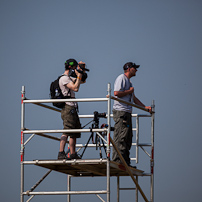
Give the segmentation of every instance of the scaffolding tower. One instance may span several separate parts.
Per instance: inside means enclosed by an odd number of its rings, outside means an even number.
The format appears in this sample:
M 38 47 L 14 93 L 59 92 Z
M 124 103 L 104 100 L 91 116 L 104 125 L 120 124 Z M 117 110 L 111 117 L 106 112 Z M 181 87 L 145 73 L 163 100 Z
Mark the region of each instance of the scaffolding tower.
M 108 82 L 108 95 L 104 98 L 71 99 L 71 102 L 107 102 L 107 111 L 106 115 L 107 121 L 107 127 L 103 128 L 80 129 L 38 130 L 30 130 L 25 127 L 25 104 L 30 103 L 59 112 L 62 110 L 41 103 L 68 102 L 68 99 L 54 99 L 30 100 L 25 97 L 25 86 L 22 86 L 21 97 L 21 148 L 20 152 L 21 158 L 21 186 L 20 201 L 24 202 L 24 196 L 29 196 L 28 202 L 36 195 L 67 195 L 67 201 L 71 202 L 71 195 L 90 194 L 95 194 L 101 201 L 105 201 L 100 195 L 105 193 L 107 202 L 110 202 L 110 177 L 114 176 L 117 177 L 117 202 L 120 202 L 120 190 L 135 190 L 135 201 L 138 202 L 138 193 L 140 193 L 145 202 L 154 202 L 154 118 L 155 108 L 154 101 L 152 101 L 152 112 L 145 114 L 132 114 L 132 117 L 136 117 L 136 128 L 132 128 L 136 133 L 136 142 L 131 144 L 136 147 L 135 152 L 135 158 L 131 158 L 131 160 L 135 160 L 137 165 L 139 161 L 139 147 L 149 156 L 150 162 L 150 173 L 146 173 L 139 169 L 128 166 L 110 136 L 110 134 L 113 130 L 111 126 L 111 119 L 113 116 L 111 113 L 111 99 L 116 100 L 127 104 L 147 112 L 149 111 L 142 107 L 115 97 L 111 95 L 111 84 Z M 95 133 L 103 143 L 103 145 L 106 149 L 106 158 L 93 159 L 55 160 L 39 160 L 25 161 L 24 159 L 25 145 L 36 135 L 59 141 L 61 139 L 47 134 L 62 133 L 66 132 L 72 133 L 78 132 L 87 133 Z M 95 176 L 105 176 L 107 180 L 106 186 L 106 190 L 90 191 L 71 191 L 71 177 L 93 177 Z M 62 173 L 67 174 L 68 178 L 68 182 L 67 191 L 43 191 L 33 192 L 39 185 L 53 170 Z M 25 191 L 24 186 L 25 179 L 24 175 L 25 169 L 25 165 L 34 165 L 48 169 L 47 173 L 29 190 Z M 139 143 L 139 117 L 151 117 L 151 143 L 145 143 L 143 144 Z M 150 176 L 150 201 L 143 191 L 138 182 L 138 176 Z M 130 176 L 135 185 L 135 188 L 120 188 L 120 176 Z M 110 160 L 110 155 L 111 147 L 114 147 L 118 154 L 123 164 L 119 164 Z M 79 144 L 75 145 L 80 149 L 87 147 L 97 147 L 97 144 L 89 144 Z M 93 118 L 93 115 L 79 115 L 79 118 Z M 143 148 L 148 147 L 152 148 L 149 153 Z M 31 135 L 25 140 L 25 135 L 29 135 L 30 133 Z M 102 133 L 106 133 L 105 137 Z

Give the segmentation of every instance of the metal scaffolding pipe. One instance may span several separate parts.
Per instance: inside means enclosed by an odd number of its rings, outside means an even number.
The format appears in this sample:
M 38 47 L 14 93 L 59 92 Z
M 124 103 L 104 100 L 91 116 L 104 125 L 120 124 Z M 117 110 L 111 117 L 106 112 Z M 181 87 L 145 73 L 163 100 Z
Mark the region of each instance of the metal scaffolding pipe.
M 137 116 L 136 119 L 136 165 L 138 163 L 139 159 L 139 146 L 138 148 L 139 144 L 139 116 Z
M 38 160 L 28 161 L 24 161 L 23 164 L 29 165 L 34 164 L 32 165 L 48 164 L 63 164 L 67 163 L 67 164 L 71 163 L 75 163 L 76 162 L 80 164 L 84 164 L 88 163 L 91 164 L 98 163 L 96 164 L 103 163 L 107 163 L 107 160 L 105 159 L 88 159 L 84 160 L 80 159 L 74 160 L 76 159 L 71 160 L 67 160 L 63 159 L 64 160 L 53 160 L 49 161 L 51 160 L 44 161 L 44 160 L 42 161 Z
M 50 192 L 52 191 L 48 192 L 32 192 L 26 191 L 28 192 L 23 192 L 23 195 L 29 195 L 27 196 L 32 195 L 73 195 L 88 194 L 105 194 L 108 192 L 104 190 L 99 190 L 101 191 L 60 191 Z
M 22 102 L 27 103 L 34 103 L 32 104 L 41 103 L 46 103 L 61 102 L 97 102 L 108 101 L 108 98 L 84 98 L 82 99 L 50 99 L 34 100 L 27 100 L 27 99 Z
M 53 110 L 59 112 L 61 112 L 61 109 L 58 109 L 54 107 L 43 104 L 39 103 L 32 103 L 34 104 L 45 108 Z M 25 98 L 27 99 L 25 100 L 31 100 L 29 99 Z
M 52 136 L 42 133 L 34 133 L 34 134 L 30 136 L 26 142 L 23 144 L 25 145 L 36 135 L 47 138 L 58 141 L 60 141 L 60 138 Z M 29 129 L 26 129 L 26 131 L 29 131 Z M 66 143 L 69 143 L 69 141 L 66 141 Z
M 25 86 L 22 86 L 21 97 L 21 147 L 20 151 L 21 159 L 21 193 L 20 198 L 21 196 L 21 202 L 24 202 L 24 198 L 22 192 L 23 194 L 24 188 L 24 163 L 23 165 L 24 157 L 24 132 L 23 134 L 24 126 L 24 122 L 25 108 L 23 100 L 25 99 Z
M 107 202 L 110 202 L 110 140 L 111 120 L 110 116 L 111 110 L 111 85 L 112 84 L 108 83 L 108 94 L 107 98 L 108 102 L 108 109 L 107 116 L 108 114 L 107 122 L 108 126 L 107 133 Z
M 152 113 L 151 122 L 151 145 L 152 143 L 151 150 L 151 160 L 150 164 L 151 168 L 151 184 L 150 188 L 151 186 L 150 196 L 151 202 L 154 202 L 154 122 L 155 108 L 155 103 L 153 99 L 152 104 L 152 110 L 154 113 Z
M 22 132 L 25 134 L 29 134 L 36 133 L 34 134 L 47 133 L 71 133 L 80 132 L 84 133 L 95 132 L 104 132 L 108 130 L 106 129 L 98 129 L 94 128 L 96 129 L 67 129 L 51 130 L 26 130 Z

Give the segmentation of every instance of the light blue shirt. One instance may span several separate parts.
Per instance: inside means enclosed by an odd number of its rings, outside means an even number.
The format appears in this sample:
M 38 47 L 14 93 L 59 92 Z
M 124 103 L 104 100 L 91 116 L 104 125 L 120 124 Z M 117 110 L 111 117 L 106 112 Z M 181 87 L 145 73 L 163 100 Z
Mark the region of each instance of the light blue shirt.
M 127 78 L 124 74 L 120 74 L 122 75 L 119 75 L 115 81 L 114 86 L 114 91 L 122 91 L 129 90 L 131 86 L 132 88 L 132 83 L 131 83 L 129 78 Z M 127 112 L 132 113 L 132 106 L 126 104 L 121 102 L 119 102 L 115 100 L 114 101 L 113 109 L 120 111 L 124 111 Z M 128 102 L 131 102 L 131 100 L 133 96 L 133 94 L 129 94 L 125 96 L 120 98 L 121 99 L 122 99 Z

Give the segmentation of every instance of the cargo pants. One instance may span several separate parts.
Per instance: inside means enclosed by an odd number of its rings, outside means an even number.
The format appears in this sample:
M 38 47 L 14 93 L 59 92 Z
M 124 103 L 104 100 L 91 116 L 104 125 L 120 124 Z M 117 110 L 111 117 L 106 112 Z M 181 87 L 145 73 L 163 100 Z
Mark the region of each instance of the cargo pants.
M 115 122 L 114 129 L 113 141 L 125 160 L 128 165 L 130 165 L 130 154 L 129 150 L 131 149 L 133 133 L 132 132 L 132 122 L 131 113 L 126 112 L 122 111 L 118 111 L 113 109 L 113 118 Z M 112 160 L 120 163 L 121 163 L 121 161 L 115 149 L 113 147 Z

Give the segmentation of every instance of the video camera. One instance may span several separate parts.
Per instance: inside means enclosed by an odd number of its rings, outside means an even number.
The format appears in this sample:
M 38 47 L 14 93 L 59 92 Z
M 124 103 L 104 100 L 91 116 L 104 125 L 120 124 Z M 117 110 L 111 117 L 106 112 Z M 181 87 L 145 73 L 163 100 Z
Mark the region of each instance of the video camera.
M 88 76 L 86 72 L 84 71 L 91 71 L 89 69 L 85 68 L 85 63 L 80 63 L 82 64 L 78 64 L 81 69 L 77 69 L 79 68 L 77 66 L 76 69 L 80 74 L 81 72 L 82 76 L 81 80 L 84 82 L 85 82 Z M 70 69 L 69 72 L 69 76 L 76 78 L 77 78 L 77 76 L 75 72 L 75 69 Z
M 78 64 L 79 66 L 82 70 L 83 71 L 91 71 L 89 69 L 85 68 L 86 64 L 85 63 L 82 63 Z M 81 70 L 77 70 L 79 69 L 77 68 L 76 67 L 77 71 L 79 71 Z

